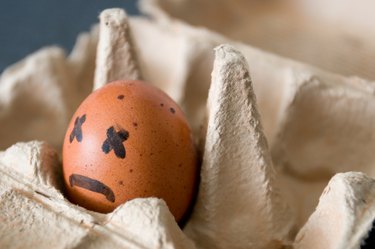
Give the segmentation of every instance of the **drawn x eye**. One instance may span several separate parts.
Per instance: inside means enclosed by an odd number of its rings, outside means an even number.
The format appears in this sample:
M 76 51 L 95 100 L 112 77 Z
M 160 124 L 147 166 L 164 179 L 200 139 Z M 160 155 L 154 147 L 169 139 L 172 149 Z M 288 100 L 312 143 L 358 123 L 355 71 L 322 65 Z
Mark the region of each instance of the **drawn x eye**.
M 102 149 L 105 154 L 107 154 L 112 150 L 114 150 L 115 155 L 119 158 L 125 158 L 126 156 L 126 151 L 125 147 L 122 142 L 126 141 L 129 137 L 129 135 L 128 131 L 124 130 L 123 129 L 117 132 L 115 130 L 113 126 L 111 126 L 111 127 L 107 129 L 107 139 L 103 142 Z
M 74 127 L 70 135 L 69 139 L 70 143 L 72 143 L 75 137 L 78 142 L 81 142 L 83 138 L 82 130 L 82 126 L 83 124 L 86 120 L 86 114 L 85 114 L 81 117 L 77 117 L 74 124 Z

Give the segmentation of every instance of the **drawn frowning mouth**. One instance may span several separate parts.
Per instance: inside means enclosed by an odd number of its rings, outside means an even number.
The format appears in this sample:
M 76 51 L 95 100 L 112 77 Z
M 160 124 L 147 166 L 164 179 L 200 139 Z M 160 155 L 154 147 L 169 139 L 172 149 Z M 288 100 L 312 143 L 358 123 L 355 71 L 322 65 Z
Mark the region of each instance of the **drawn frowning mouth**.
M 97 180 L 90 178 L 89 177 L 77 174 L 71 174 L 69 178 L 69 183 L 71 187 L 77 186 L 91 191 L 94 192 L 99 193 L 104 195 L 108 201 L 113 202 L 115 202 L 115 196 L 112 190 L 108 186 Z

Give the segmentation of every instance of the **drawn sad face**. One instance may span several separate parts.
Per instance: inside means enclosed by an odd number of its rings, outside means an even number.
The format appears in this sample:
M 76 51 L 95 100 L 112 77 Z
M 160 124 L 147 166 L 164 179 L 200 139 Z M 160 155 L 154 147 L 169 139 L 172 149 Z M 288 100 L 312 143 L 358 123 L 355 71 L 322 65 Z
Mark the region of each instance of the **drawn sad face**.
M 186 212 L 193 198 L 197 182 L 197 172 L 196 155 L 189 126 L 179 107 L 166 95 L 159 90 L 144 83 L 135 81 L 123 81 L 109 84 L 93 93 L 83 102 L 74 115 L 66 133 L 63 149 L 63 166 L 64 180 L 68 197 L 73 202 L 91 210 L 105 213 L 113 210 L 119 205 L 129 200 L 140 197 L 156 197 L 164 199 L 176 220 L 180 220 Z

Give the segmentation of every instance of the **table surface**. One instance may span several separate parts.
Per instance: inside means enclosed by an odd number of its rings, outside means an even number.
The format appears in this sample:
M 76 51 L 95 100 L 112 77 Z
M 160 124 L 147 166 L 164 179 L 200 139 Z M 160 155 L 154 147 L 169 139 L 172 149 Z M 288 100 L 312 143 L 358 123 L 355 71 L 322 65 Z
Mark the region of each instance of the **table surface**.
M 77 36 L 80 32 L 89 30 L 92 25 L 98 21 L 98 15 L 103 9 L 115 7 L 120 7 L 126 9 L 127 13 L 131 15 L 139 14 L 136 0 L 35 0 L 31 1 L 17 0 L 0 0 L 0 73 L 8 66 L 18 61 L 27 55 L 47 45 L 57 45 L 63 47 L 69 52 L 73 46 Z

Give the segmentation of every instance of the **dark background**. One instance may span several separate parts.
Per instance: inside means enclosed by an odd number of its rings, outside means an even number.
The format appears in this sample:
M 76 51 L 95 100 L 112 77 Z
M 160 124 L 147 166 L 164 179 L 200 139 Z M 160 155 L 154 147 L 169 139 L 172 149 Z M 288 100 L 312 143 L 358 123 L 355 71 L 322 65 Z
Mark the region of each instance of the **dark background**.
M 18 61 L 33 52 L 46 45 L 58 45 L 70 51 L 74 44 L 77 36 L 80 32 L 89 30 L 92 25 L 98 21 L 98 15 L 103 9 L 115 7 L 125 8 L 128 14 L 134 15 L 139 14 L 136 0 L 31 0 L 0 0 L 0 73 L 8 66 Z

